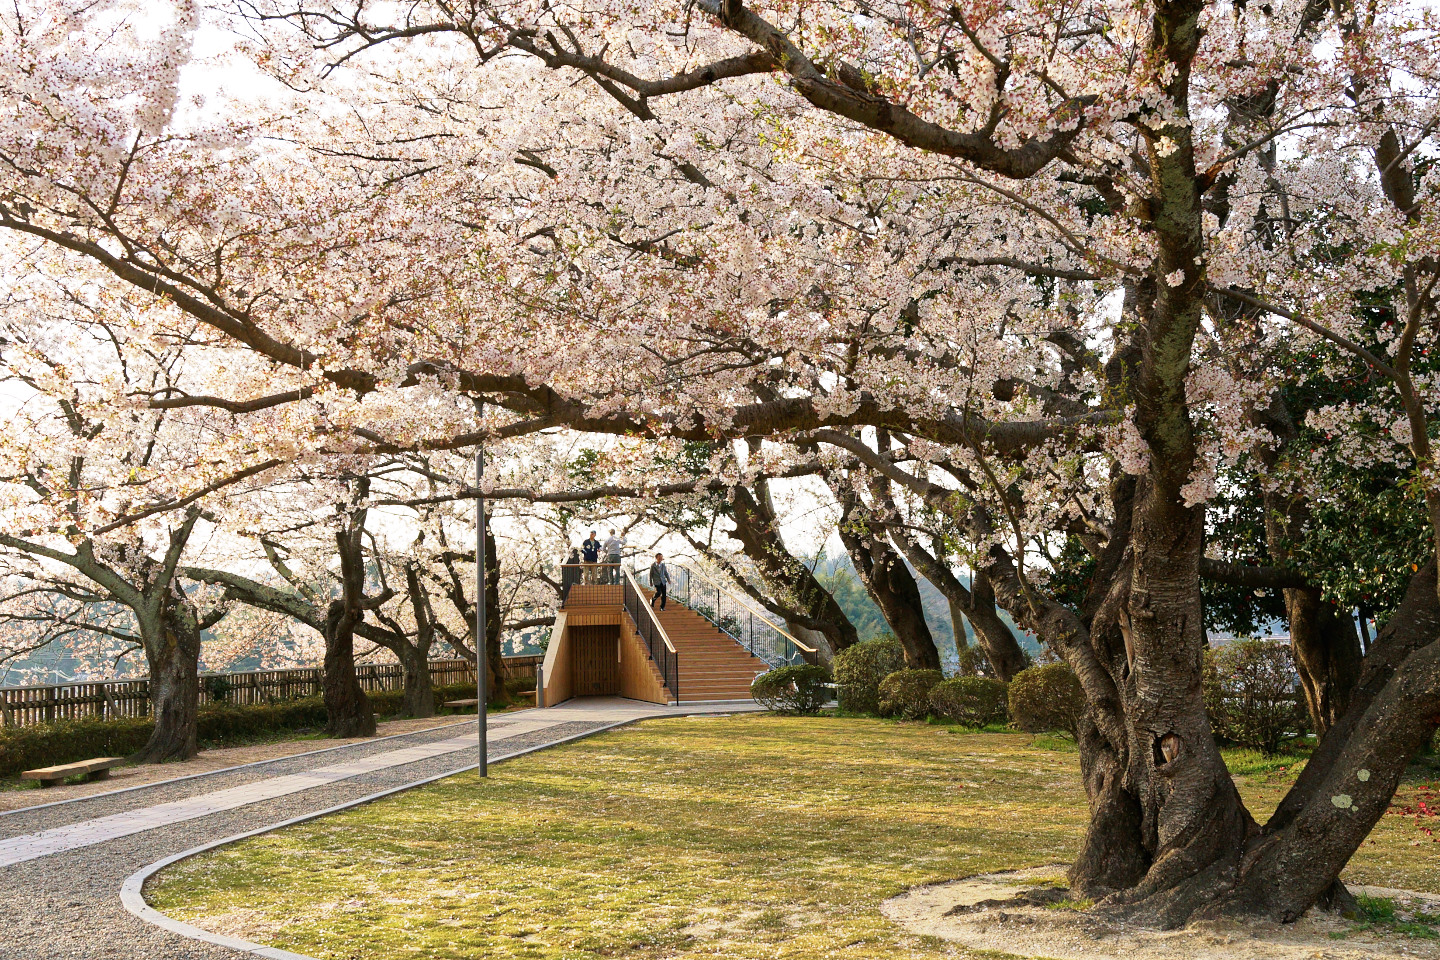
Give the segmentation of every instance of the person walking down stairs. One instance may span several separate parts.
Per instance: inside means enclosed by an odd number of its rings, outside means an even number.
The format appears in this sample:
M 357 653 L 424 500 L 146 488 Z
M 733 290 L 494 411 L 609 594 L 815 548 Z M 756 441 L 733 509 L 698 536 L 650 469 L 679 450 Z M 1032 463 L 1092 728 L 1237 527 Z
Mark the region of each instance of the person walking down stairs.
M 655 562 L 650 569 L 649 574 L 650 583 L 656 592 L 649 602 L 653 609 L 658 599 L 660 611 L 665 611 L 668 591 L 668 586 L 670 582 L 670 575 L 663 561 L 663 554 L 657 552 L 655 556 Z

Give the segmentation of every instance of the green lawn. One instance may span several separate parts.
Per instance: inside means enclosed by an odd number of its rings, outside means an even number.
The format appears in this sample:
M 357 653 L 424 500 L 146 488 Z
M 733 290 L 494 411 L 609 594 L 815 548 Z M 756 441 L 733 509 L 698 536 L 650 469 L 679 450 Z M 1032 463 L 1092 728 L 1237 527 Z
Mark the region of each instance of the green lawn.
M 486 785 L 469 775 L 191 860 L 164 873 L 147 891 L 152 903 L 172 916 L 322 958 L 578 958 L 605 957 L 848 958 L 965 956 L 965 952 L 939 941 L 908 936 L 879 915 L 878 903 L 908 887 L 990 870 L 1042 865 L 1070 859 L 1082 834 L 1086 810 L 1073 753 L 1062 740 L 861 719 L 746 717 L 652 721 L 499 765 Z M 1440 852 L 1408 816 L 1389 816 L 1352 865 L 1350 880 L 1440 891 Z M 1243 786 L 1249 798 L 1275 796 L 1293 771 L 1251 761 Z

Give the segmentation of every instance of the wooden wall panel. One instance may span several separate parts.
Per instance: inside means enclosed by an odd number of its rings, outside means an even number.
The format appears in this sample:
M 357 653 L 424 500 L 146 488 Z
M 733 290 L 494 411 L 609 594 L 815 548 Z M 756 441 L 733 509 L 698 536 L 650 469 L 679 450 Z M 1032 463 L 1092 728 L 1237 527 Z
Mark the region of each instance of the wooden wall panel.
M 663 704 L 670 703 L 673 699 L 664 686 L 659 672 L 635 630 L 629 618 L 625 616 L 620 627 L 620 695 L 627 698 Z
M 572 697 L 570 643 L 567 614 L 562 611 L 557 613 L 542 669 L 544 692 L 543 701 L 546 707 L 556 706 Z
M 569 628 L 571 644 L 572 678 L 572 696 L 620 696 L 619 627 L 614 625 L 573 625 Z

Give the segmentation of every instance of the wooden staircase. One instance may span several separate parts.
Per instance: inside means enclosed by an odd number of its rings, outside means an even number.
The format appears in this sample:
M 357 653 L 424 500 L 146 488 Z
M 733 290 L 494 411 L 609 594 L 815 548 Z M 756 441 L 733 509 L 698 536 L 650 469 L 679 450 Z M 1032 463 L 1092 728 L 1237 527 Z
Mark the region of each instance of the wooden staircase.
M 680 697 L 682 701 L 721 700 L 751 700 L 750 685 L 757 675 L 771 669 L 765 661 L 752 655 L 708 620 L 672 598 L 663 612 L 656 608 L 662 627 L 676 648 L 678 655 Z M 646 589 L 647 599 L 654 594 Z

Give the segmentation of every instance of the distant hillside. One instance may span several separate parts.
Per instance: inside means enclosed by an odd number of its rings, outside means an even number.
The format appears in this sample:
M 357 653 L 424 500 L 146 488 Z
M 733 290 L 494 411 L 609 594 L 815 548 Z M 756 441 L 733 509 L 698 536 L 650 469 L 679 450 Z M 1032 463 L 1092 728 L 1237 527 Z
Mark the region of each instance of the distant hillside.
M 805 562 L 814 564 L 817 577 L 833 594 L 837 602 L 854 624 L 862 640 L 872 639 L 890 632 L 879 609 L 870 597 L 848 555 L 830 557 L 822 555 L 817 561 L 813 558 Z M 926 619 L 947 670 L 952 669 L 959 663 L 947 601 L 938 589 L 910 568 L 918 582 Z M 1000 615 L 1016 634 L 1023 648 L 1033 655 L 1041 649 L 1035 639 L 1017 627 L 1004 611 Z M 973 643 L 973 631 L 966 623 L 967 643 Z M 958 578 L 968 586 L 969 576 L 962 575 Z

